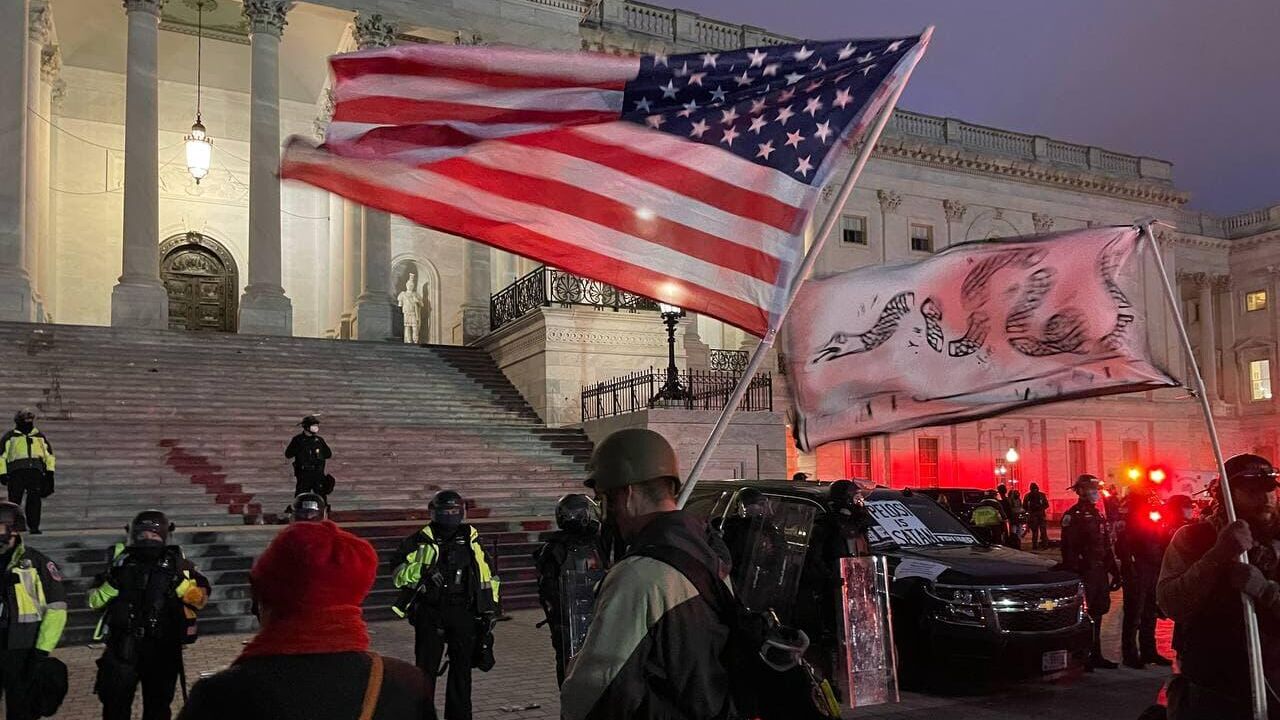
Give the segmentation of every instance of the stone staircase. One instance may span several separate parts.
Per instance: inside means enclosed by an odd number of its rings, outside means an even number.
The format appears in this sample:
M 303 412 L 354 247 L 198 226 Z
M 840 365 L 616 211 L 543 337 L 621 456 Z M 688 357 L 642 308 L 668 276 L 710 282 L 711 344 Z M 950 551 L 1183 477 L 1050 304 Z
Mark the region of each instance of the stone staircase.
M 367 536 L 384 553 L 422 523 L 430 497 L 439 489 L 455 488 L 468 499 L 470 514 L 500 559 L 508 608 L 528 605 L 532 601 L 529 553 L 560 495 L 580 488 L 591 444 L 580 431 L 547 428 L 487 355 L 478 349 L 68 326 L 0 323 L 2 422 L 18 407 L 34 406 L 58 456 L 57 493 L 46 501 L 42 535 L 30 540 L 66 566 L 75 593 L 70 638 L 82 639 L 90 624 L 83 589 L 105 561 L 105 551 L 136 511 L 152 506 L 165 510 L 180 527 L 180 539 L 192 560 L 215 576 L 214 604 L 204 615 L 207 631 L 245 629 L 253 620 L 247 616 L 247 568 L 275 530 L 269 526 L 290 502 L 294 480 L 283 450 L 304 414 L 320 415 L 323 434 L 336 455 L 328 467 L 339 483 L 332 497 L 335 519 Z M 385 566 L 369 606 L 384 609 L 392 595 Z

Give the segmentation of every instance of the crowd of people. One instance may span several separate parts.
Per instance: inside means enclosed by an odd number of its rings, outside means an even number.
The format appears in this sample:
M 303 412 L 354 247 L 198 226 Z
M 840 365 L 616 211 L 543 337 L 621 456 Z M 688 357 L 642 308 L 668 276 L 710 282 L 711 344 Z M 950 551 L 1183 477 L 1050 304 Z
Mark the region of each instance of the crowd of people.
M 564 496 L 556 508 L 556 525 L 535 553 L 539 594 L 556 659 L 562 717 L 571 720 L 638 718 L 832 718 L 834 667 L 804 651 L 834 627 L 838 558 L 870 554 L 866 533 L 874 523 L 854 482 L 834 482 L 812 533 L 802 581 L 814 597 L 797 603 L 794 629 L 744 604 L 736 567 L 752 551 L 746 530 L 771 511 L 767 495 L 749 488 L 740 492 L 735 511 L 715 526 L 677 506 L 681 475 L 675 452 L 661 434 L 633 428 L 614 433 L 595 447 L 584 492 Z M 298 482 L 287 525 L 254 563 L 248 580 L 259 629 L 228 669 L 194 683 L 178 720 L 225 718 L 435 718 L 436 679 L 445 675 L 444 718 L 470 720 L 472 671 L 494 667 L 493 628 L 501 613 L 500 582 L 460 492 L 441 490 L 429 503 L 430 522 L 401 541 L 392 558 L 396 614 L 411 623 L 415 636 L 413 664 L 371 652 L 362 606 L 377 575 L 378 557 L 371 544 L 329 520 L 330 450 L 310 416 L 287 449 Z M 1101 652 L 1100 630 L 1114 591 L 1123 589 L 1122 660 L 1126 666 L 1173 665 L 1156 648 L 1155 625 L 1159 615 L 1174 619 L 1178 672 L 1168 686 L 1170 719 L 1249 718 L 1249 678 L 1241 592 L 1253 599 L 1260 619 L 1265 669 L 1271 687 L 1280 680 L 1280 522 L 1276 509 L 1280 474 L 1266 458 L 1242 454 L 1226 463 L 1237 520 L 1228 524 L 1220 485 L 1209 488 L 1214 502 L 1200 513 L 1187 495 L 1161 499 L 1154 486 L 1135 485 L 1109 503 L 1098 478 L 1082 474 L 1072 486 L 1079 500 L 1062 515 L 1061 567 L 1080 575 L 1095 635 L 1088 668 L 1116 668 Z M 136 514 L 89 588 L 88 603 L 101 616 L 93 637 L 103 643 L 94 685 L 105 720 L 130 718 L 140 687 L 143 720 L 167 720 L 178 687 L 187 692 L 182 649 L 198 638 L 197 617 L 215 588 L 175 541 L 173 522 L 160 510 Z M 3 442 L 0 481 L 21 487 L 29 506 L 0 502 L 0 560 L 8 572 L 0 607 L 0 685 L 8 719 L 23 720 L 51 715 L 67 691 L 66 668 L 52 656 L 67 623 L 67 596 L 60 567 L 23 540 L 45 488 L 52 489 L 54 454 L 29 413 L 21 412 Z M 1007 524 L 988 539 L 1009 544 L 1029 531 L 1033 550 L 1047 547 L 1048 500 L 1033 483 L 1025 498 L 1001 486 L 974 509 L 970 526 L 981 532 Z M 1271 718 L 1280 718 L 1280 702 L 1271 696 Z M 998 523 L 984 523 L 982 509 L 991 509 Z

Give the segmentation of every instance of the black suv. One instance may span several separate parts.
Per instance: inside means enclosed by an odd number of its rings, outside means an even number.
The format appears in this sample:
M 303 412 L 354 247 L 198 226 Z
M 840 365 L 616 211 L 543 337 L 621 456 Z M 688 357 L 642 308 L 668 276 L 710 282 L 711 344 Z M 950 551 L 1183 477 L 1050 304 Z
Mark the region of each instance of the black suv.
M 1037 555 L 985 544 L 974 537 L 966 525 L 923 493 L 876 488 L 863 492 L 873 517 L 908 520 L 877 525 L 868 534 L 873 553 L 889 558 L 894 637 L 903 680 L 915 684 L 969 670 L 981 670 L 983 675 L 1005 678 L 1053 676 L 1083 668 L 1091 642 L 1092 624 L 1085 611 L 1082 584 L 1074 573 L 1053 569 L 1054 563 Z M 777 503 L 798 503 L 813 507 L 819 516 L 825 512 L 826 485 L 808 482 L 727 480 L 699 482 L 686 508 L 709 520 L 736 512 L 741 489 L 755 487 Z M 911 560 L 904 572 L 898 571 L 904 560 Z

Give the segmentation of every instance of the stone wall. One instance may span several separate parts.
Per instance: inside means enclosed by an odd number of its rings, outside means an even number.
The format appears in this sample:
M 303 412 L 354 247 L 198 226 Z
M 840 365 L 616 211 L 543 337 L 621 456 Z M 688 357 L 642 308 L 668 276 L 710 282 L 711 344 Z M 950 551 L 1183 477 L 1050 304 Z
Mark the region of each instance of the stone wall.
M 555 426 L 575 425 L 581 422 L 581 389 L 587 385 L 641 370 L 666 367 L 668 351 L 664 328 L 656 312 L 617 312 L 584 307 L 538 309 L 484 338 L 479 344 L 488 352 L 548 425 Z M 683 322 L 677 333 L 676 354 L 678 366 L 685 367 L 684 330 L 690 325 Z
M 702 475 L 702 479 L 746 478 L 751 479 L 783 479 L 787 477 L 786 444 L 783 414 L 776 412 L 738 412 L 734 417 Z M 671 443 L 677 454 L 682 474 L 686 475 L 691 470 L 721 412 L 663 409 L 651 409 L 582 423 L 583 431 L 597 444 L 613 432 L 626 428 L 645 427 L 660 433 Z

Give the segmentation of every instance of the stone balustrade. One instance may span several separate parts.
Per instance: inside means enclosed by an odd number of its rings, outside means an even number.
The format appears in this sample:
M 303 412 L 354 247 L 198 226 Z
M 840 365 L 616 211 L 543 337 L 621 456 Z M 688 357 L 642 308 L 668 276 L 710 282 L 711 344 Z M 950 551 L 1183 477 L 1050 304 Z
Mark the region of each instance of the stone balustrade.
M 1039 162 L 1079 168 L 1106 175 L 1124 178 L 1138 178 L 1166 183 L 1171 180 L 1171 164 L 1160 160 L 1121 154 L 1094 147 L 1063 142 L 1043 137 L 972 124 L 949 118 L 941 118 L 898 109 L 886 130 L 886 134 L 918 138 L 933 143 L 970 149 Z
M 1221 222 L 1228 237 L 1239 237 L 1272 230 L 1280 229 L 1280 203 L 1273 206 L 1226 217 Z

